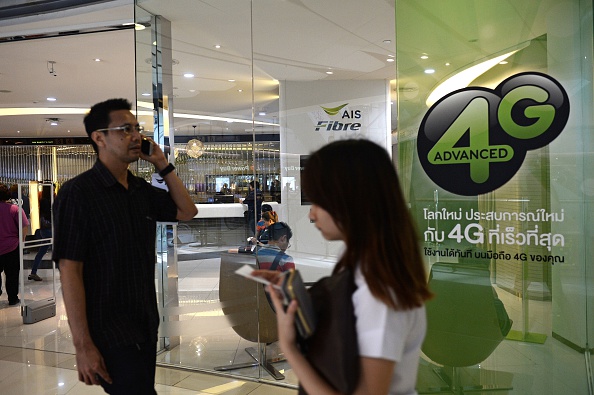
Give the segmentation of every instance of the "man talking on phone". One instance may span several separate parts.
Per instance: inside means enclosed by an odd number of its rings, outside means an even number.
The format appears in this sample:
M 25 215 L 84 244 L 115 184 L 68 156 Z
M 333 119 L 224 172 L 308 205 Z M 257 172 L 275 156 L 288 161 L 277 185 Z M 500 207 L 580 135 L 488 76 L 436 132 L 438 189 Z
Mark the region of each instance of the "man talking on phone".
M 89 385 L 101 385 L 106 392 L 112 394 L 156 394 L 154 388 L 157 335 L 159 321 L 154 280 L 156 221 L 190 220 L 197 214 L 197 210 L 181 181 L 157 144 L 148 137 L 153 149 L 150 155 L 141 152 L 142 128 L 131 111 L 131 105 L 126 99 L 111 99 L 94 105 L 84 119 L 85 128 L 98 155 L 96 163 L 91 169 L 64 183 L 60 189 L 54 204 L 54 246 L 52 259 L 59 264 L 64 302 L 76 352 L 76 360 L 79 379 Z M 152 163 L 167 185 L 168 192 L 154 187 L 128 170 L 128 165 L 140 158 Z

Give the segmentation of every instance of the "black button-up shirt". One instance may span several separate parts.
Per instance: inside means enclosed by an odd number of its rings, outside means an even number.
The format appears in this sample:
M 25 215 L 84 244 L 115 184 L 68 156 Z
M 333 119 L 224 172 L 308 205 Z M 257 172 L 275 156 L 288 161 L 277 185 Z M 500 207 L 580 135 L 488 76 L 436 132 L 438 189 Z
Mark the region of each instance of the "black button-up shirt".
M 156 221 L 175 221 L 177 207 L 167 192 L 154 187 L 128 171 L 128 189 L 123 187 L 98 159 L 93 168 L 66 182 L 60 189 L 54 204 L 54 246 L 52 259 L 57 262 L 62 258 L 83 262 L 83 278 L 86 297 L 87 318 L 91 336 L 99 349 L 156 341 L 159 321 L 155 294 L 155 251 Z

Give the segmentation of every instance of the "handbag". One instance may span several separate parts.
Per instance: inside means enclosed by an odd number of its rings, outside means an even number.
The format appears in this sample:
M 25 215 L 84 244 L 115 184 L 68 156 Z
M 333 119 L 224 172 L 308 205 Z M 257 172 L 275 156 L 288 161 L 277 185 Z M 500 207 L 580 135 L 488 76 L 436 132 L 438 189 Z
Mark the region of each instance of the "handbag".
M 317 282 L 308 290 L 313 303 L 316 319 L 316 327 L 314 333 L 307 339 L 299 338 L 298 342 L 302 353 L 317 372 L 336 390 L 344 394 L 350 394 L 354 392 L 357 386 L 360 373 L 358 343 L 356 329 L 356 320 L 352 298 L 353 293 L 356 289 L 353 274 L 350 269 L 345 269 L 331 276 L 323 278 Z M 306 391 L 300 385 L 298 395 L 307 395 Z

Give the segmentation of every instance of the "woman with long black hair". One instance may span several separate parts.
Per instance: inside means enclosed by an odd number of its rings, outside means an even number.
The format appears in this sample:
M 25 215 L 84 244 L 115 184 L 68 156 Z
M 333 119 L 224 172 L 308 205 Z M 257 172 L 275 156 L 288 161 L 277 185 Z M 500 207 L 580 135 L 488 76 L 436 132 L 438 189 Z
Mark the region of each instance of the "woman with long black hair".
M 356 287 L 352 297 L 356 322 L 360 372 L 355 394 L 416 394 L 415 387 L 421 346 L 426 332 L 426 320 L 424 304 L 432 295 L 429 290 L 416 232 L 401 191 L 395 168 L 386 150 L 375 143 L 365 140 L 341 140 L 324 146 L 309 157 L 302 179 L 302 186 L 312 205 L 308 217 L 326 240 L 342 240 L 346 247 L 332 274 L 348 269 L 353 273 Z M 301 353 L 297 345 L 294 321 L 297 303 L 293 301 L 284 312 L 280 295 L 272 291 L 278 318 L 280 345 L 300 384 L 308 394 L 337 394 L 336 390 L 324 379 Z

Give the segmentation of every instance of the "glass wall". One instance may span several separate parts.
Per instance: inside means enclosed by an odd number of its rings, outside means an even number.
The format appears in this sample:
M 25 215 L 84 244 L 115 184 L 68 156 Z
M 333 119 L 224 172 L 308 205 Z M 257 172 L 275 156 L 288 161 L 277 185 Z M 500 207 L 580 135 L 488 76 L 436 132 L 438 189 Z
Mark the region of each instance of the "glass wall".
M 500 387 L 510 393 L 534 394 L 591 393 L 590 360 L 592 333 L 591 209 L 592 197 L 590 186 L 592 115 L 592 3 L 588 1 L 425 1 L 396 0 L 398 84 L 398 132 L 399 172 L 422 238 L 425 259 L 436 298 L 428 304 L 428 330 L 418 383 L 419 392 L 449 384 Z M 491 314 L 492 326 L 483 321 Z
M 173 123 L 170 129 L 176 136 L 165 144 L 173 147 L 176 168 L 200 210 L 195 219 L 178 225 L 177 236 L 169 235 L 169 247 L 176 250 L 178 300 L 164 305 L 165 330 L 169 336 L 179 336 L 179 344 L 165 348 L 158 356 L 159 364 L 214 371 L 273 382 L 285 386 L 296 386 L 297 380 L 278 349 L 275 317 L 261 286 L 233 274 L 243 264 L 257 266 L 255 255 L 230 252 L 246 246 L 246 239 L 254 234 L 249 222 L 260 218 L 243 218 L 246 207 L 241 201 L 249 194 L 248 183 L 253 180 L 259 181 L 264 205 L 269 205 L 293 231 L 288 254 L 308 284 L 330 273 L 342 247 L 342 243 L 325 241 L 308 219 L 309 205 L 302 197 L 300 186 L 301 171 L 308 154 L 330 141 L 351 137 L 368 138 L 390 149 L 393 114 L 390 94 L 394 86 L 394 6 L 378 0 L 363 13 L 356 1 L 340 2 L 340 14 L 329 4 L 249 0 L 217 3 L 216 7 L 198 3 L 184 9 L 185 19 L 192 19 L 192 26 L 171 19 L 172 95 Z M 146 30 L 137 31 L 138 101 L 156 102 L 154 85 L 150 90 L 146 57 L 167 49 L 148 41 L 140 42 Z M 166 16 L 173 14 L 158 1 L 137 1 L 137 24 L 143 13 Z M 139 171 L 149 179 L 152 170 L 140 164 Z M 324 111 L 340 106 L 342 111 Z
M 235 253 L 253 235 L 258 213 L 246 216 L 249 181 L 259 181 L 263 199 L 292 229 L 291 247 L 287 251 L 308 284 L 330 273 L 343 245 L 325 241 L 307 218 L 309 207 L 300 192 L 300 174 L 309 153 L 330 141 L 351 137 L 370 138 L 394 153 L 394 159 L 421 238 L 430 284 L 437 297 L 428 304 L 429 330 L 420 362 L 418 391 L 432 393 L 452 385 L 494 388 L 514 394 L 586 393 L 593 387 L 589 374 L 592 331 L 591 205 L 592 201 L 591 161 L 592 97 L 592 1 L 550 1 L 397 0 L 387 1 L 307 1 L 242 0 L 209 2 L 165 2 L 157 0 L 136 0 L 127 12 L 136 28 L 50 38 L 74 47 L 75 39 L 97 40 L 81 47 L 118 49 L 119 71 L 99 78 L 95 66 L 83 65 L 85 79 L 109 86 L 109 95 L 132 98 L 141 124 L 165 148 L 200 211 L 192 221 L 159 225 L 156 275 L 162 319 L 158 363 L 163 365 L 217 372 L 294 387 L 298 381 L 278 350 L 275 320 L 261 286 L 235 276 L 234 270 L 243 264 L 258 265 L 254 254 Z M 34 147 L 0 146 L 1 180 L 8 183 L 48 179 L 59 184 L 91 166 L 95 158 L 88 146 Z M 90 105 L 104 99 L 102 87 L 95 82 L 84 89 Z M 140 161 L 132 171 L 156 183 L 151 165 Z M 52 59 L 57 72 L 71 75 L 67 65 L 76 58 L 70 53 L 68 60 Z M 83 137 L 81 118 L 71 130 Z M 134 54 L 122 44 L 134 39 Z M 1 43 L 8 52 L 15 43 Z M 32 83 L 41 92 L 46 86 Z M 79 81 L 72 77 L 61 84 Z

